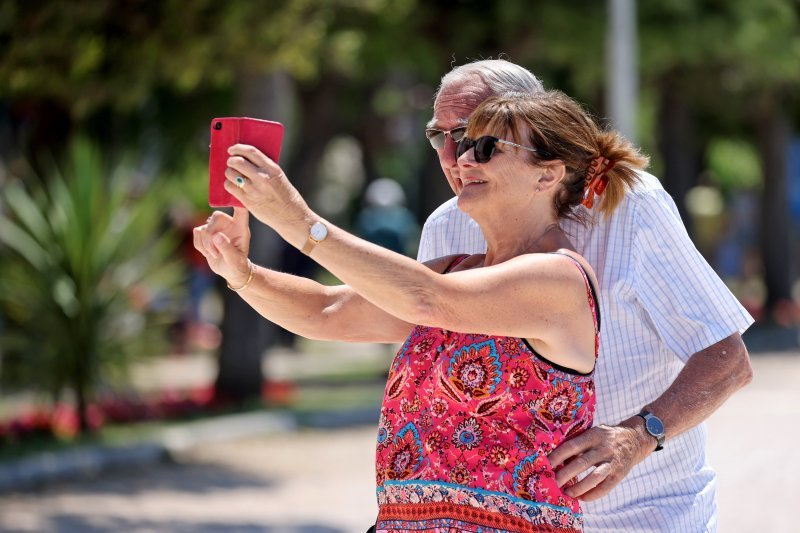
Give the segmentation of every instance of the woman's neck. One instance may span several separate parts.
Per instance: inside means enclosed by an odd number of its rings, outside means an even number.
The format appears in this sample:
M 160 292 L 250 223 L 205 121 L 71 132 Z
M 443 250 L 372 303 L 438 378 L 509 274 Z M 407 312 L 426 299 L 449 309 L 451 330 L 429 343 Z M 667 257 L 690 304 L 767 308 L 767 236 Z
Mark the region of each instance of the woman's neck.
M 555 217 L 531 217 L 529 212 L 526 217 L 516 217 L 507 214 L 502 220 L 498 220 L 495 224 L 478 221 L 487 242 L 487 250 L 484 265 L 498 264 L 525 253 L 535 253 L 550 252 L 563 248 L 572 248 L 569 240 L 560 228 Z

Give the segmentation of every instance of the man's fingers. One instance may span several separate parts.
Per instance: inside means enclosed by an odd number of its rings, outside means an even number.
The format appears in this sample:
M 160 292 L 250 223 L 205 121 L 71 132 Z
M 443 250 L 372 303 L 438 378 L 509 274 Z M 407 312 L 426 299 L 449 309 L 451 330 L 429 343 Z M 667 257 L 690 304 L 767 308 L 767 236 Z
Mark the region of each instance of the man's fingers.
M 603 480 L 598 485 L 579 496 L 579 499 L 583 501 L 595 501 L 607 495 L 616 486 L 618 482 L 612 474 Z
M 547 456 L 555 470 L 555 481 L 561 488 L 572 479 L 585 473 L 585 477 L 565 491 L 568 495 L 588 501 L 602 497 L 613 489 L 636 462 L 636 440 L 635 431 L 622 426 L 612 427 L 601 425 L 589 429 L 578 436 L 562 444 Z
M 552 466 L 556 468 L 561 464 L 566 462 L 569 459 L 582 453 L 593 446 L 595 442 L 594 435 L 594 428 L 591 428 L 580 435 L 563 443 L 554 450 L 548 454 L 548 458 Z
M 579 498 L 601 484 L 612 472 L 612 468 L 610 463 L 603 463 L 595 467 L 594 470 L 576 484 L 569 487 L 565 490 L 566 494 L 574 498 Z
M 557 470 L 555 480 L 559 487 L 563 487 L 568 481 L 593 468 L 604 462 L 607 458 L 597 451 L 591 450 L 570 460 Z

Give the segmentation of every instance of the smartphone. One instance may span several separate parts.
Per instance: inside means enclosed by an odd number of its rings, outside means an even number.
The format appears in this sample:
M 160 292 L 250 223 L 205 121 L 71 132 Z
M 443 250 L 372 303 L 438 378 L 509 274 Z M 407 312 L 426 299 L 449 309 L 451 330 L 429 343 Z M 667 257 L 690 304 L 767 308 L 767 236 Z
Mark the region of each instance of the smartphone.
M 209 189 L 208 202 L 211 207 L 242 207 L 241 203 L 233 196 L 225 190 L 224 185 L 226 180 L 225 173 L 229 156 L 227 151 L 230 146 L 239 143 L 252 145 L 260 150 L 271 159 L 277 163 L 279 159 L 284 129 L 282 123 L 245 117 L 224 117 L 211 120 L 210 139 L 209 176 Z

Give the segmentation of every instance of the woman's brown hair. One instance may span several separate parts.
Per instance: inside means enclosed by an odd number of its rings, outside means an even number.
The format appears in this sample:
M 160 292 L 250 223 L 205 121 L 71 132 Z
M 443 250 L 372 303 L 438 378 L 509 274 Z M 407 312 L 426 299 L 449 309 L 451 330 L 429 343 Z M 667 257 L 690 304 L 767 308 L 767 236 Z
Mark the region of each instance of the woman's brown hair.
M 610 161 L 610 168 L 605 173 L 608 182 L 602 194 L 602 201 L 598 208 L 607 218 L 622 200 L 627 189 L 640 179 L 636 172 L 647 167 L 649 159 L 620 134 L 614 131 L 600 128 L 589 114 L 574 100 L 558 90 L 532 94 L 510 94 L 488 98 L 470 116 L 466 135 L 472 139 L 477 135 L 492 133 L 499 136 L 510 135 L 514 142 L 536 148 L 537 153 L 529 153 L 535 165 L 537 161 L 560 160 L 565 164 L 567 174 L 563 181 L 564 189 L 554 198 L 557 218 L 581 218 L 572 208 L 584 201 L 584 194 L 592 165 L 601 157 Z

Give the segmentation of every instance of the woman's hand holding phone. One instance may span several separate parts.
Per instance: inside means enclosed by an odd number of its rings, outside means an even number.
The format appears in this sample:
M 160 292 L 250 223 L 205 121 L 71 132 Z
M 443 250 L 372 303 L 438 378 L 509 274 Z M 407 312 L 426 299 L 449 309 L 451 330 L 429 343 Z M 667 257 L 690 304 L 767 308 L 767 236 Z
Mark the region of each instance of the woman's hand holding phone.
M 228 149 L 235 144 L 241 143 L 253 146 L 275 162 L 279 160 L 284 128 L 281 123 L 245 117 L 228 117 L 226 118 L 216 118 L 211 121 L 209 168 L 209 206 L 214 207 L 242 207 L 241 203 L 232 195 L 225 190 L 224 185 L 226 181 L 225 174 L 229 157 Z
M 317 220 L 305 201 L 286 176 L 281 167 L 256 147 L 237 143 L 229 149 L 230 157 L 227 162 L 225 189 L 247 208 L 257 219 L 276 230 L 287 241 L 296 245 L 305 242 L 312 219 Z
M 246 118 L 230 118 L 212 120 L 212 141 L 211 145 L 209 202 L 213 207 L 242 206 L 260 221 L 271 227 L 290 243 L 300 248 L 307 241 L 310 223 L 319 220 L 313 213 L 277 163 L 283 131 L 282 125 L 272 122 Z M 201 250 L 213 259 L 218 259 L 212 255 L 221 250 L 205 243 L 205 250 Z M 238 209 L 230 220 L 239 218 Z M 218 231 L 212 226 L 211 237 Z M 246 265 L 239 272 L 246 271 Z M 225 237 L 232 238 L 223 231 Z M 237 272 L 227 272 L 233 276 Z M 226 274 L 218 272 L 227 278 Z M 247 240 L 249 246 L 249 232 Z

